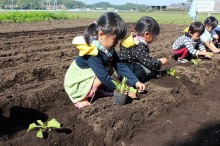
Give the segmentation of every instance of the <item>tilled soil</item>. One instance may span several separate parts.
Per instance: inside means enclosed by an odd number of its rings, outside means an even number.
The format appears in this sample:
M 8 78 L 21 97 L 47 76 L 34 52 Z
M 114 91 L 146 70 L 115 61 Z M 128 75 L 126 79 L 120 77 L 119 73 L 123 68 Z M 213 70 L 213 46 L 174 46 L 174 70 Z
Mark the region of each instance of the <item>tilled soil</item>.
M 185 64 L 179 64 L 172 59 L 172 43 L 182 34 L 182 30 L 187 26 L 173 25 L 161 25 L 161 33 L 157 38 L 157 40 L 150 45 L 151 54 L 156 58 L 167 57 L 170 63 L 164 66 L 164 69 L 176 68 L 176 75 L 180 76 L 180 80 L 170 76 L 165 76 L 158 79 L 153 79 L 146 83 L 148 93 L 140 95 L 141 99 L 132 101 L 132 103 L 122 106 L 115 105 L 113 97 L 99 98 L 90 106 L 79 110 L 72 104 L 64 90 L 63 85 L 64 76 L 70 64 L 78 54 L 77 49 L 72 46 L 71 42 L 74 37 L 82 34 L 86 25 L 92 23 L 91 18 L 86 21 L 64 20 L 63 25 L 61 20 L 52 22 L 49 28 L 43 25 L 49 22 L 40 22 L 41 26 L 34 23 L 24 24 L 13 24 L 0 26 L 0 91 L 0 126 L 0 145 L 121 145 L 121 142 L 145 145 L 146 142 L 142 143 L 136 143 L 132 138 L 141 134 L 134 134 L 142 125 L 154 125 L 148 128 L 152 131 L 159 127 L 152 124 L 153 121 L 157 121 L 158 126 L 163 117 L 169 114 L 170 110 L 188 102 L 191 103 L 195 100 L 205 96 L 204 92 L 212 81 L 219 77 L 219 69 L 220 56 L 215 54 L 212 60 L 202 59 L 200 66 L 195 66 L 191 63 Z M 36 137 L 37 130 L 27 133 L 26 131 L 30 123 L 34 122 L 39 119 L 46 121 L 55 118 L 62 124 L 62 129 L 50 132 L 45 139 L 40 139 Z M 213 92 L 209 94 L 219 103 L 219 94 Z M 131 31 L 135 23 L 128 23 L 128 30 Z M 66 21 L 74 26 L 66 25 Z M 152 137 L 151 142 L 157 140 Z M 17 31 L 14 26 L 19 27 Z M 219 86 L 219 81 L 215 86 Z M 192 106 L 190 110 L 195 110 Z

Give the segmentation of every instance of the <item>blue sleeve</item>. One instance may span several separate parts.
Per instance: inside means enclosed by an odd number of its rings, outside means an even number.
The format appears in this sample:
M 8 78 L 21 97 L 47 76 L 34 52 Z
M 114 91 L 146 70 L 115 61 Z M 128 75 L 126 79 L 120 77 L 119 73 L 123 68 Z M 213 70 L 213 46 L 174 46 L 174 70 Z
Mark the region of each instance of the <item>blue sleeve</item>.
M 115 85 L 112 82 L 113 79 L 111 77 L 106 70 L 106 69 L 103 64 L 101 60 L 100 59 L 100 58 L 92 56 L 89 56 L 87 62 L 89 66 L 94 72 L 97 77 L 101 82 L 103 84 L 109 89 L 113 91 L 114 90 L 116 89 Z
M 120 60 L 118 54 L 115 52 L 114 51 L 113 58 L 114 62 L 114 66 L 115 70 L 123 77 L 125 77 L 129 80 L 127 81 L 129 85 L 130 86 L 134 86 L 139 80 L 137 78 L 129 68 Z

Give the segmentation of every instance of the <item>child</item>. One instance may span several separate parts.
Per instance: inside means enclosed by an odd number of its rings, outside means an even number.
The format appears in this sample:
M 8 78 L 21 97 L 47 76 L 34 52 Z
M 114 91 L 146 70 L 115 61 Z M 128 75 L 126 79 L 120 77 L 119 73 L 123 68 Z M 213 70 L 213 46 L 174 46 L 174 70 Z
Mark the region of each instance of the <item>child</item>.
M 173 46 L 174 58 L 180 62 L 183 63 L 187 62 L 191 60 L 193 56 L 203 55 L 206 57 L 211 58 L 211 54 L 208 52 L 206 52 L 206 50 L 204 46 L 200 40 L 199 39 L 200 35 L 203 34 L 204 30 L 205 30 L 204 25 L 200 22 L 195 22 L 191 24 L 189 28 L 188 33 L 184 33 L 186 34 L 180 37 L 174 42 Z M 200 50 L 197 50 L 198 49 Z
M 119 52 L 119 56 L 122 61 L 127 65 L 141 82 L 145 82 L 151 78 L 156 76 L 156 72 L 161 69 L 161 64 L 166 64 L 167 60 L 166 58 L 155 59 L 150 56 L 149 52 L 148 44 L 150 44 L 156 37 L 159 33 L 160 29 L 158 23 L 152 18 L 147 16 L 143 16 L 145 17 L 140 18 L 137 23 L 135 27 L 134 32 L 126 39 L 122 42 L 121 51 Z M 117 74 L 120 76 L 119 72 Z
M 213 44 L 212 40 L 213 38 L 213 34 L 212 30 L 217 27 L 218 23 L 217 19 L 215 17 L 211 16 L 207 18 L 206 18 L 204 22 L 205 28 L 205 32 L 202 34 L 200 38 L 203 43 L 212 51 L 215 53 L 219 53 L 220 51 L 220 50 L 216 48 L 217 47 Z
M 212 34 L 213 32 L 213 42 L 217 48 L 220 48 L 220 25 L 217 26 L 217 27 L 213 29 Z
M 118 41 L 124 38 L 127 30 L 126 25 L 123 19 L 116 13 L 109 12 L 104 14 L 98 19 L 97 23 L 94 23 L 88 26 L 84 32 L 84 36 L 77 37 L 73 39 L 73 44 L 76 44 L 79 51 L 79 55 L 76 59 L 70 66 L 65 76 L 64 85 L 66 91 L 69 97 L 76 107 L 81 108 L 85 106 L 91 105 L 87 98 L 92 98 L 95 94 L 97 90 L 101 85 L 105 85 L 108 89 L 112 91 L 116 89 L 115 85 L 112 83 L 112 79 L 107 70 L 108 66 L 112 66 L 119 72 L 124 76 L 128 78 L 128 84 L 131 86 L 135 86 L 141 90 L 145 90 L 145 85 L 138 81 L 134 74 L 129 70 L 129 68 L 120 61 L 118 56 L 115 51 L 114 48 Z M 136 95 L 129 94 L 132 98 L 136 98 Z

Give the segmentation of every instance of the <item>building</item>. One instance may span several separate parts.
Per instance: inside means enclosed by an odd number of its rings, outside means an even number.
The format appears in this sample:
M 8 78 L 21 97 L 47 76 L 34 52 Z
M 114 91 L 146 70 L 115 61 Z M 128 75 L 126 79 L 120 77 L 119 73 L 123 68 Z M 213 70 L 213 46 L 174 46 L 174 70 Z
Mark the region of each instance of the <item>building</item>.
M 167 7 L 168 6 L 150 6 L 150 9 L 153 10 L 160 10 L 161 8 L 162 7 L 162 9 L 166 9 Z

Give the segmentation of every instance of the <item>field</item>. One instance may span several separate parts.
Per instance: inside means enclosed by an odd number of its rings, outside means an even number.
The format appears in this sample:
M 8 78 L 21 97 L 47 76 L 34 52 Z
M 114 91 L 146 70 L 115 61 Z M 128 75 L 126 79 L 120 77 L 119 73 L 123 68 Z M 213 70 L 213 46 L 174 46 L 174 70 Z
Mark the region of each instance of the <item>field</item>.
M 0 12 L 0 21 L 7 22 L 18 22 L 16 23 L 25 22 L 34 22 L 46 20 L 59 19 L 71 19 L 88 18 L 97 19 L 103 13 L 101 12 L 22 12 L 24 13 L 17 11 L 13 12 Z M 164 12 L 120 12 L 118 13 L 125 21 L 130 22 L 134 22 L 138 20 L 141 17 L 146 15 L 152 17 L 160 23 L 165 24 L 184 24 L 188 25 L 193 21 L 188 17 L 188 12 L 184 11 L 177 12 L 175 11 L 166 11 Z M 207 13 L 203 13 L 198 15 L 198 19 L 196 20 L 203 22 L 204 20 L 208 15 Z M 215 14 L 210 14 L 215 17 L 219 20 L 220 16 L 220 14 L 218 13 L 213 13 Z
M 147 93 L 139 95 L 140 100 L 135 100 L 131 103 L 123 106 L 114 105 L 113 97 L 101 98 L 97 98 L 91 106 L 79 110 L 73 106 L 64 90 L 63 85 L 64 76 L 67 69 L 78 53 L 77 49 L 72 46 L 71 42 L 74 37 L 82 34 L 86 26 L 94 21 L 97 16 L 92 14 L 89 20 L 86 17 L 82 12 L 79 19 L 46 21 L 30 23 L 10 23 L 2 22 L 0 26 L 0 145 L 88 145 L 92 146 L 101 145 L 154 145 L 158 146 L 171 145 L 220 145 L 220 118 L 219 111 L 220 103 L 219 76 L 220 66 L 219 68 L 220 58 L 219 54 L 215 54 L 212 60 L 202 59 L 200 66 L 195 66 L 191 63 L 185 64 L 179 64 L 172 59 L 172 43 L 182 34 L 182 30 L 189 25 L 185 25 L 169 24 L 173 21 L 166 22 L 164 17 L 155 14 L 155 18 L 160 22 L 161 32 L 156 41 L 150 44 L 151 53 L 155 58 L 166 57 L 169 59 L 169 63 L 162 68 L 166 69 L 175 68 L 180 80 L 168 75 L 158 79 L 153 79 L 146 83 L 147 89 Z M 39 119 L 45 121 L 55 118 L 61 123 L 63 128 L 55 131 L 51 131 L 45 139 L 40 139 L 35 136 L 38 131 L 26 132 L 29 124 Z M 122 17 L 126 18 L 129 33 L 135 24 L 131 22 L 144 14 L 140 13 L 131 19 L 123 14 Z M 179 18 L 175 23 L 185 21 L 186 15 L 183 19 Z

